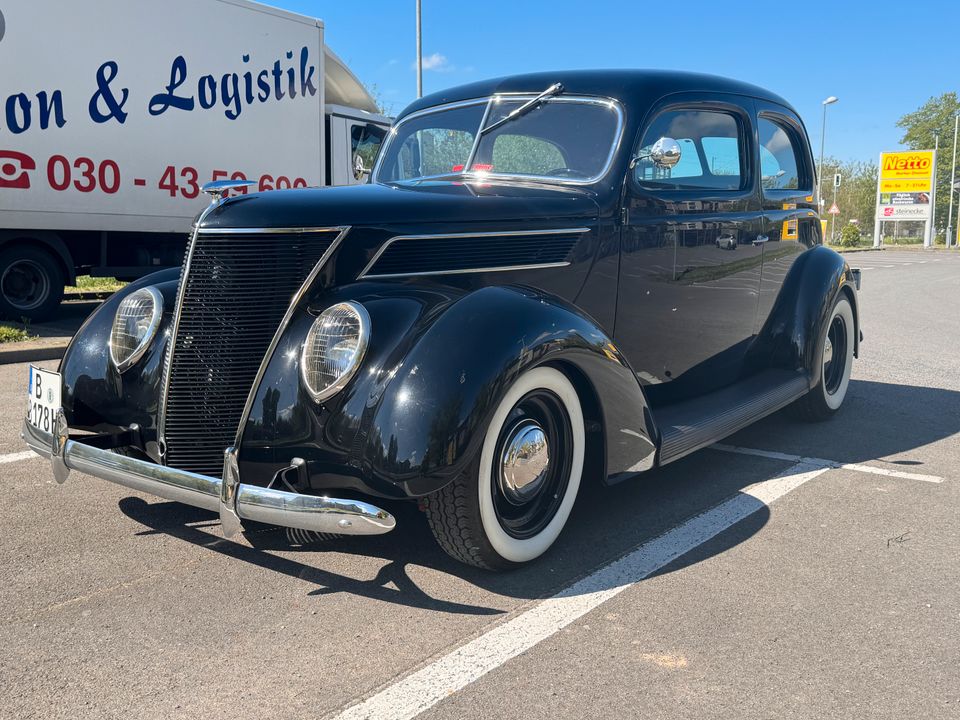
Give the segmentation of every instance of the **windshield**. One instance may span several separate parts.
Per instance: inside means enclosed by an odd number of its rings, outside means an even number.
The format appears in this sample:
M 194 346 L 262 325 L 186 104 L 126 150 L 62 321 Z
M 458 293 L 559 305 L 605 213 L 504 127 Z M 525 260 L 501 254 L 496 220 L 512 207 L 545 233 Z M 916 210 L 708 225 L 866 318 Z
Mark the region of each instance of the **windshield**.
M 490 176 L 533 178 L 548 181 L 593 182 L 606 172 L 619 136 L 622 120 L 620 107 L 611 101 L 594 98 L 560 96 L 547 99 L 527 112 L 500 123 L 510 113 L 528 101 L 534 96 L 511 97 L 460 104 L 416 114 L 396 125 L 381 156 L 375 179 L 380 182 L 400 182 L 455 175 Z M 491 128 L 481 133 L 481 127 Z

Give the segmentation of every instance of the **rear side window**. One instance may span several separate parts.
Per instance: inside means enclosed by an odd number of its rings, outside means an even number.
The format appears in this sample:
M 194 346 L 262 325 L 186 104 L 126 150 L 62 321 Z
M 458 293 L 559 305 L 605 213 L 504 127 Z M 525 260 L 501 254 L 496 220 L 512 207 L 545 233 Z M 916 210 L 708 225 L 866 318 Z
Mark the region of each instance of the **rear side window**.
M 798 151 L 796 133 L 784 125 L 766 117 L 760 117 L 758 123 L 760 146 L 761 182 L 764 190 L 785 190 L 808 189 L 813 186 L 805 175 Z
M 732 114 L 720 111 L 688 110 L 671 110 L 658 115 L 645 131 L 637 154 L 641 156 L 634 169 L 635 179 L 640 185 L 675 189 L 739 190 L 742 186 L 745 174 L 743 168 L 743 134 L 740 121 Z M 651 160 L 642 158 L 659 138 L 672 138 L 681 146 L 681 158 L 673 168 L 659 168 Z
M 372 168 L 381 145 L 386 135 L 386 130 L 373 124 L 354 124 L 351 130 L 351 159 L 359 154 L 365 168 Z

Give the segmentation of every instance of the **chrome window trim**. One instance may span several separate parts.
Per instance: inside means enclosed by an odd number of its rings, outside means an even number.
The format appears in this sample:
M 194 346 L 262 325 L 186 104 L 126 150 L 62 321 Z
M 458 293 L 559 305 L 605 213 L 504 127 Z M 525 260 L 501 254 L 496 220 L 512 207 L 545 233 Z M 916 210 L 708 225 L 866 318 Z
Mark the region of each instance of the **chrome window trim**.
M 530 180 L 554 184 L 582 186 L 598 182 L 609 172 L 621 143 L 625 121 L 623 106 L 618 100 L 610 97 L 578 95 L 561 95 L 549 98 L 544 103 L 581 103 L 606 106 L 616 111 L 617 122 L 609 152 L 600 171 L 590 178 L 576 179 L 524 174 L 473 172 L 466 170 L 474 160 L 480 142 L 483 138 L 479 131 L 484 127 L 492 105 L 504 100 L 521 100 L 535 98 L 537 93 L 501 93 L 486 97 L 435 106 L 418 111 L 403 118 L 393 126 L 379 153 L 372 174 L 373 182 L 385 184 L 395 184 L 441 178 L 465 178 L 471 181 L 483 181 L 489 179 L 507 179 Z M 400 127 L 410 119 L 484 102 L 488 103 L 482 118 L 463 173 L 445 173 L 400 180 L 380 180 L 379 175 L 383 160 Z
M 457 274 L 464 274 L 480 272 L 502 272 L 512 270 L 548 268 L 569 266 L 569 262 L 538 263 L 507 266 L 482 267 L 448 270 L 385 274 L 376 274 L 370 272 L 380 258 L 392 244 L 406 240 L 434 240 L 471 238 L 575 234 L 582 235 L 589 232 L 589 228 L 583 227 L 562 228 L 518 231 L 495 231 L 460 233 L 405 235 L 391 237 L 380 247 L 356 279 L 381 279 L 403 277 Z
M 161 399 L 157 425 L 161 465 L 165 464 L 166 448 L 164 433 L 167 401 L 173 354 L 181 316 L 184 291 L 198 235 L 223 234 L 294 234 L 334 232 L 338 233 L 297 291 L 293 296 L 264 356 L 247 397 L 236 433 L 234 447 L 240 448 L 243 431 L 250 414 L 257 390 L 282 334 L 290 323 L 293 313 L 316 278 L 348 232 L 351 226 L 308 227 L 232 228 L 200 228 L 201 224 L 208 212 L 218 205 L 209 205 L 198 218 L 194 228 L 183 273 L 179 284 L 173 324 L 164 364 Z
M 122 361 L 117 360 L 112 343 L 113 329 L 116 322 L 116 316 L 120 308 L 119 304 L 111 328 L 111 337 L 107 344 L 111 361 L 120 375 L 137 363 L 144 354 L 156 336 L 163 315 L 163 300 L 161 294 L 152 286 L 146 286 L 131 293 L 126 297 L 131 297 L 140 292 L 146 292 L 150 295 L 154 304 L 149 325 L 143 338 L 135 350 L 129 357 Z

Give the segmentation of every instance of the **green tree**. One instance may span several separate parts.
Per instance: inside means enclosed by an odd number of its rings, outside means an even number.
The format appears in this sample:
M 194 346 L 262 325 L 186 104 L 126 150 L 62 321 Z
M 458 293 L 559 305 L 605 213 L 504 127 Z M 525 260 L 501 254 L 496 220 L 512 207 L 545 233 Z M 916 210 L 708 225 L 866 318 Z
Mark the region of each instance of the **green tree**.
M 935 143 L 935 135 L 939 132 L 940 148 L 937 164 L 937 173 L 936 222 L 937 228 L 945 228 L 947 221 L 949 202 L 949 186 L 951 175 L 951 159 L 954 124 L 954 118 L 960 111 L 960 101 L 956 92 L 948 92 L 936 97 L 932 97 L 918 109 L 901 117 L 897 124 L 904 132 L 900 142 L 912 150 L 934 149 Z M 957 226 L 956 216 L 953 227 Z
M 852 161 L 842 162 L 830 157 L 824 159 L 823 170 L 823 194 L 827 209 L 834 198 L 833 180 L 836 173 L 840 173 L 842 180 L 841 185 L 836 194 L 836 201 L 840 211 L 835 221 L 837 235 L 854 220 L 856 226 L 862 234 L 872 237 L 876 212 L 877 166 L 876 162 Z M 828 220 L 827 233 L 830 229 L 829 216 L 824 217 Z

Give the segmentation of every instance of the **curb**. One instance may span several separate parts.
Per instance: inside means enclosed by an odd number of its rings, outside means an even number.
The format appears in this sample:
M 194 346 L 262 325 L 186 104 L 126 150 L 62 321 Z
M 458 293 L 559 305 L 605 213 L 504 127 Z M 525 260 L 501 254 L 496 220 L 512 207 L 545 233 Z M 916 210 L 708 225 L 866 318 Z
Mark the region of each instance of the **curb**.
M 64 292 L 63 301 L 78 301 L 83 302 L 102 301 L 107 299 L 114 294 L 115 291 L 81 291 L 76 292 Z
M 865 247 L 863 248 L 832 248 L 837 252 L 842 254 L 862 252 L 872 252 L 883 251 L 889 249 L 886 247 Z
M 67 347 L 68 342 L 54 343 L 12 343 L 17 346 L 6 348 L 0 345 L 0 365 L 57 359 L 62 357 Z

